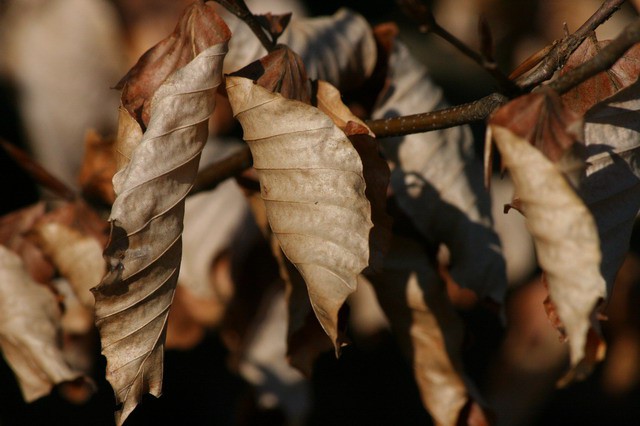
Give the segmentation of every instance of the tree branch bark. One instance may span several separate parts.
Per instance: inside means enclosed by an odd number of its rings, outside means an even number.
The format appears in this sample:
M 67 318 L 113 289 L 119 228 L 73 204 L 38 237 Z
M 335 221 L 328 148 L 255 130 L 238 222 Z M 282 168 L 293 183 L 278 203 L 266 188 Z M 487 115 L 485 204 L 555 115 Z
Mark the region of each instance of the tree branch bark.
M 390 137 L 443 129 L 486 119 L 494 110 L 509 101 L 508 97 L 497 92 L 476 101 L 440 110 L 407 116 L 365 121 L 378 138 Z M 576 32 L 559 43 L 552 49 L 538 67 L 517 81 L 523 89 L 529 90 L 548 80 L 557 69 L 564 64 L 570 55 L 582 42 L 587 35 L 610 17 L 625 0 L 607 0 Z M 598 73 L 607 69 L 612 65 L 631 47 L 640 41 L 640 17 L 632 23 L 614 40 L 594 57 L 557 80 L 549 84 L 551 88 L 562 94 Z M 200 173 L 191 193 L 212 189 L 225 180 L 240 173 L 252 164 L 251 154 L 247 146 L 232 156 L 212 164 Z

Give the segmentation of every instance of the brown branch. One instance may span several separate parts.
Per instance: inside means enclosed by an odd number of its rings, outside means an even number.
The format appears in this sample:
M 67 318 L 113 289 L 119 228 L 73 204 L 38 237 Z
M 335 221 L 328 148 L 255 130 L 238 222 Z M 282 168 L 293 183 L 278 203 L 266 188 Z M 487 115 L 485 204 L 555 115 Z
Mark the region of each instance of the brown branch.
M 470 48 L 464 43 L 452 34 L 438 24 L 430 8 L 420 0 L 397 0 L 401 8 L 405 14 L 419 23 L 421 31 L 435 34 L 450 44 L 457 49 L 463 54 L 475 62 L 488 72 L 496 81 L 500 88 L 502 93 L 510 95 L 515 95 L 521 92 L 520 88 L 503 73 L 499 69 L 496 63 L 492 59 L 477 52 Z
M 37 184 L 50 191 L 57 196 L 67 201 L 73 201 L 77 198 L 77 194 L 64 183 L 54 176 L 37 162 L 30 157 L 27 153 L 4 139 L 0 138 L 0 145 L 5 151 Z
M 620 35 L 602 49 L 595 57 L 579 66 L 568 73 L 551 82 L 548 86 L 561 94 L 565 93 L 585 81 L 599 73 L 608 69 L 618 61 L 631 47 L 640 42 L 640 18 L 638 18 L 627 26 Z
M 368 120 L 366 123 L 378 138 L 398 136 L 442 129 L 486 119 L 495 110 L 510 99 L 500 93 L 494 93 L 476 101 L 440 110 L 407 116 L 386 119 Z M 548 85 L 560 93 L 564 93 L 594 75 L 609 68 L 634 44 L 640 41 L 640 18 L 631 24 L 614 40 L 599 52 L 595 57 L 569 72 L 554 82 Z M 200 173 L 191 193 L 212 189 L 226 179 L 240 173 L 252 165 L 251 154 L 248 147 L 244 147 L 241 151 L 208 167 Z M 623 1 L 617 0 L 607 0 L 598 10 L 581 28 L 595 28 L 609 18 Z M 564 40 L 555 47 L 561 46 L 560 50 L 552 49 L 548 56 L 563 55 L 554 59 L 554 64 L 564 64 L 569 56 L 581 42 L 570 49 Z M 534 72 L 537 77 L 533 80 L 530 73 L 527 77 L 528 84 L 536 86 L 549 78 L 545 73 L 539 72 L 537 68 Z M 577 35 L 579 30 L 565 40 L 572 39 L 571 45 L 583 36 Z M 546 66 L 544 60 L 541 65 Z
M 252 31 L 265 49 L 269 52 L 273 51 L 276 46 L 275 40 L 269 38 L 263 29 L 255 15 L 248 8 L 244 0 L 214 0 L 245 23 Z
M 609 19 L 620 7 L 625 0 L 605 0 L 598 9 L 582 26 L 571 35 L 558 42 L 545 57 L 545 59 L 531 72 L 516 80 L 519 86 L 525 90 L 529 90 L 542 82 L 551 78 L 555 72 L 563 66 L 570 55 L 584 40 L 590 33 Z
M 494 93 L 473 102 L 431 112 L 385 119 L 367 121 L 366 123 L 378 138 L 397 136 L 443 129 L 482 120 L 497 108 L 507 102 L 510 99 L 500 93 Z
M 198 173 L 190 194 L 198 193 L 202 191 L 214 189 L 219 184 L 229 178 L 233 177 L 252 166 L 253 162 L 252 156 L 248 146 L 245 145 L 242 149 L 235 153 L 206 167 Z

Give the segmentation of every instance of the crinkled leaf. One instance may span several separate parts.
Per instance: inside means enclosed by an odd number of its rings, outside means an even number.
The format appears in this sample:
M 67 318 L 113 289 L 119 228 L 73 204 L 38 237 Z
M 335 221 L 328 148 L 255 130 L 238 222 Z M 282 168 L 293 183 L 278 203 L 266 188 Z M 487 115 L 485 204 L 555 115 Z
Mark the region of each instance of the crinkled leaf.
M 485 414 L 478 403 L 480 397 L 471 382 L 464 376 L 461 354 L 464 333 L 463 324 L 448 298 L 446 286 L 433 267 L 429 258 L 419 243 L 407 238 L 394 236 L 389 253 L 385 259 L 382 273 L 368 276 L 373 284 L 379 301 L 404 352 L 412 361 L 415 377 L 424 405 L 428 409 L 437 425 L 471 424 L 476 425 L 488 424 Z M 475 410 L 462 410 L 473 405 Z M 473 420 L 468 416 L 473 412 Z
M 633 224 L 640 207 L 640 83 L 636 83 L 596 106 L 585 115 L 585 136 L 588 166 L 580 193 L 595 219 L 598 229 L 603 257 L 601 271 L 607 282 L 610 294 L 618 270 L 628 249 Z
M 251 148 L 270 225 L 288 259 L 295 265 L 305 279 L 314 311 L 338 352 L 344 338 L 339 333 L 338 314 L 346 299 L 355 289 L 357 275 L 368 266 L 370 258 L 375 258 L 380 254 L 370 248 L 370 234 L 375 225 L 372 221 L 372 207 L 365 194 L 367 186 L 363 172 L 363 162 L 347 136 L 321 111 L 309 105 L 283 98 L 242 77 L 227 77 L 227 90 L 234 115 L 243 127 L 245 140 Z M 374 191 L 385 191 L 385 188 L 369 188 Z
M 576 187 L 584 171 L 584 146 L 580 142 L 584 139 L 582 133 L 582 117 L 565 107 L 560 97 L 556 92 L 547 89 L 519 97 L 498 109 L 492 116 L 488 123 L 507 128 L 518 136 L 526 140 L 538 149 L 560 169 L 571 181 Z M 485 164 L 485 173 L 492 173 L 490 164 Z M 490 137 L 486 144 L 492 144 Z
M 147 128 L 138 145 L 132 150 L 130 162 L 114 176 L 113 181 L 117 196 L 111 212 L 111 237 L 105 253 L 110 269 L 102 282 L 92 290 L 96 299 L 96 323 L 101 333 L 102 353 L 107 357 L 107 378 L 113 386 L 118 403 L 123 403 L 122 409 L 116 414 L 117 424 L 123 422 L 147 392 L 157 396 L 161 393 L 164 339 L 167 318 L 178 275 L 181 255 L 181 237 L 184 212 L 184 200 L 190 189 L 198 169 L 199 157 L 207 138 L 207 121 L 215 105 L 215 91 L 221 80 L 222 62 L 227 49 L 228 29 L 206 4 L 194 3 L 186 12 L 179 27 L 191 33 L 196 27 L 184 23 L 194 19 L 213 33 L 217 36 L 195 42 L 201 52 L 188 64 L 172 73 L 155 92 L 150 102 L 150 116 Z M 145 60 L 149 73 L 155 72 L 154 62 Z M 146 76 L 147 69 L 138 70 L 134 76 Z M 221 42 L 210 47 L 211 40 Z
M 562 98 L 566 105 L 573 110 L 582 115 L 596 104 L 638 80 L 640 72 L 640 45 L 635 45 L 622 56 L 611 68 L 592 77 L 564 94 Z M 586 38 L 580 46 L 574 51 L 561 71 L 560 76 L 567 73 L 594 57 L 606 45 L 611 41 L 598 41 L 593 33 L 592 36 Z
M 474 157 L 473 143 L 469 129 L 464 126 L 444 130 L 385 139 L 381 141 L 382 149 L 392 166 L 391 185 L 399 206 L 410 218 L 418 230 L 433 244 L 445 244 L 450 253 L 451 274 L 456 282 L 465 287 L 472 289 L 482 297 L 488 296 L 501 303 L 506 287 L 505 263 L 501 251 L 499 238 L 492 228 L 489 197 L 481 183 L 482 172 Z M 378 102 L 373 114 L 374 118 L 394 117 L 444 107 L 441 90 L 432 82 L 425 68 L 412 57 L 404 45 L 397 41 L 390 61 L 389 86 Z
M 302 58 L 310 78 L 326 80 L 340 89 L 352 88 L 361 84 L 372 72 L 376 62 L 376 47 L 371 28 L 365 19 L 360 15 L 347 9 L 340 9 L 333 16 L 302 19 L 293 18 L 281 37 L 280 42 L 299 54 Z M 265 54 L 264 49 L 245 24 L 230 14 L 225 14 L 224 17 L 232 29 L 233 37 L 230 43 L 230 51 L 225 62 L 225 72 L 232 72 L 256 60 Z
M 278 272 L 285 285 L 285 298 L 288 314 L 286 344 L 287 342 L 286 356 L 289 364 L 307 377 L 311 377 L 315 362 L 321 354 L 332 349 L 333 345 L 320 325 L 311 305 L 305 282 L 299 271 L 295 267 L 285 256 L 276 238 L 269 227 L 265 204 L 258 191 L 246 191 L 253 215 L 264 237 L 270 244 L 270 248 L 278 266 Z M 344 310 L 339 313 L 338 334 L 345 333 L 346 322 L 343 317 Z
M 19 256 L 0 245 L 0 347 L 5 358 L 16 374 L 25 400 L 30 402 L 48 394 L 54 385 L 79 378 L 81 373 L 73 370 L 66 364 L 60 346 L 60 313 L 56 299 L 50 290 L 32 280 L 27 273 Z
M 172 34 L 147 51 L 115 87 L 123 90 L 121 100 L 122 105 L 129 113 L 144 129 L 149 123 L 154 93 L 165 81 L 170 75 L 184 66 L 209 47 L 217 44 L 226 42 L 230 36 L 229 30 L 225 23 L 215 12 L 215 7 L 212 2 L 203 3 L 194 1 L 184 12 Z
M 538 150 L 506 128 L 494 125 L 492 129 L 496 144 L 512 177 L 525 214 L 527 227 L 533 236 L 539 263 L 545 274 L 548 284 L 550 296 L 555 305 L 557 313 L 564 326 L 569 341 L 572 369 L 570 376 L 583 377 L 590 371 L 592 362 L 586 356 L 587 336 L 590 328 L 598 329 L 593 313 L 606 295 L 605 282 L 600 272 L 601 253 L 596 224 L 588 209 L 556 167 Z

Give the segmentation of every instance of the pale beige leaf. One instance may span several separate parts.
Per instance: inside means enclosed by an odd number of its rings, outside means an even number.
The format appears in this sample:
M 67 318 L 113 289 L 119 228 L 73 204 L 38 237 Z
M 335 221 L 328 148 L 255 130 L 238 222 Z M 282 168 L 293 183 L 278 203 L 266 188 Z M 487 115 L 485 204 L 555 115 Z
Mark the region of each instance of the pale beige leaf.
M 64 333 L 70 335 L 78 335 L 85 334 L 92 330 L 94 326 L 93 309 L 89 308 L 82 303 L 78 297 L 75 291 L 67 279 L 63 278 L 57 278 L 52 281 L 52 285 L 61 301 L 64 307 L 61 320 L 61 328 Z
M 460 424 L 472 424 L 468 418 L 462 418 L 464 407 L 471 403 L 476 405 L 475 420 L 487 421 L 483 412 L 477 404 L 480 398 L 472 383 L 464 375 L 462 367 L 461 350 L 464 334 L 463 323 L 456 313 L 448 297 L 445 284 L 432 266 L 431 261 L 419 243 L 407 238 L 394 236 L 389 253 L 385 259 L 384 270 L 378 274 L 368 276 L 374 287 L 378 300 L 386 315 L 403 351 L 412 362 L 416 381 L 424 404 L 432 416 L 436 425 L 449 426 Z
M 181 255 L 181 238 L 185 198 L 197 173 L 199 157 L 207 138 L 207 120 L 214 108 L 216 89 L 221 80 L 222 61 L 227 49 L 225 41 L 205 49 L 190 62 L 170 75 L 156 91 L 151 101 L 149 123 L 140 143 L 132 152 L 130 162 L 113 177 L 114 187 L 117 197 L 112 209 L 110 220 L 112 224 L 111 239 L 105 253 L 110 264 L 110 270 L 102 283 L 93 289 L 96 300 L 96 323 L 100 330 L 103 354 L 107 357 L 107 378 L 113 386 L 118 404 L 123 402 L 123 407 L 116 415 L 117 423 L 121 425 L 146 392 L 160 396 L 162 384 L 162 365 L 166 322 L 178 275 Z
M 85 307 L 92 308 L 94 304 L 94 298 L 89 289 L 99 284 L 106 271 L 106 265 L 102 254 L 103 248 L 97 239 L 89 235 L 84 235 L 77 230 L 62 223 L 54 222 L 48 222 L 37 225 L 33 230 L 40 246 L 45 253 L 52 261 L 61 275 L 68 280 L 77 296 Z
M 499 126 L 492 126 L 492 131 L 498 148 L 515 184 L 515 189 L 520 197 L 527 220 L 527 227 L 533 236 L 539 263 L 545 273 L 549 286 L 549 292 L 565 329 L 569 342 L 572 366 L 576 374 L 582 375 L 590 368 L 585 352 L 588 333 L 592 324 L 592 314 L 606 294 L 605 282 L 600 273 L 601 252 L 596 225 L 588 209 L 556 167 L 539 151 L 507 129 Z
M 122 104 L 118 109 L 118 131 L 114 148 L 116 163 L 116 170 L 120 170 L 128 164 L 131 158 L 134 148 L 139 144 L 143 134 L 142 128 L 138 122 Z
M 340 88 L 352 88 L 362 83 L 373 71 L 376 61 L 376 47 L 371 27 L 362 16 L 348 9 L 339 9 L 333 16 L 300 19 L 300 15 L 294 14 L 289 25 L 277 42 L 286 45 L 301 56 L 308 74 L 310 78 L 325 80 Z M 225 63 L 225 72 L 234 71 L 264 56 L 266 52 L 245 24 L 227 13 L 224 17 L 233 31 L 229 54 Z
M 348 137 L 320 110 L 300 102 L 286 99 L 265 89 L 242 77 L 227 77 L 227 90 L 234 115 L 243 126 L 244 136 L 252 151 L 255 167 L 259 175 L 262 197 L 265 202 L 269 223 L 285 254 L 301 273 L 307 285 L 312 306 L 321 324 L 333 342 L 337 352 L 344 341 L 338 327 L 338 314 L 349 294 L 355 291 L 358 274 L 369 265 L 369 258 L 378 254 L 369 252 L 369 235 L 373 227 L 371 206 L 366 196 L 362 161 Z
M 24 266 L 19 257 L 4 246 L 0 246 L 0 347 L 5 358 L 16 374 L 25 400 L 30 402 L 48 394 L 54 385 L 79 378 L 81 373 L 73 370 L 66 364 L 60 346 L 60 313 L 56 299 L 49 289 L 34 282 L 25 271 Z
M 482 174 L 480 166 L 474 157 L 473 141 L 468 127 L 459 126 L 449 129 L 384 139 L 380 141 L 385 155 L 392 167 L 391 184 L 399 206 L 410 218 L 418 230 L 433 244 L 444 244 L 450 252 L 451 275 L 457 283 L 473 290 L 482 297 L 489 297 L 498 302 L 502 301 L 506 288 L 505 262 L 503 258 L 499 239 L 492 227 L 489 196 L 482 186 Z M 390 60 L 389 87 L 378 101 L 373 113 L 373 118 L 385 118 L 417 113 L 446 107 L 441 90 L 432 82 L 425 67 L 414 59 L 402 43 L 396 41 Z
M 592 108 L 585 116 L 585 139 L 588 155 L 586 177 L 582 184 L 580 193 L 595 219 L 598 229 L 603 257 L 601 271 L 607 282 L 610 294 L 615 277 L 628 249 L 632 228 L 640 206 L 640 83 L 636 83 Z

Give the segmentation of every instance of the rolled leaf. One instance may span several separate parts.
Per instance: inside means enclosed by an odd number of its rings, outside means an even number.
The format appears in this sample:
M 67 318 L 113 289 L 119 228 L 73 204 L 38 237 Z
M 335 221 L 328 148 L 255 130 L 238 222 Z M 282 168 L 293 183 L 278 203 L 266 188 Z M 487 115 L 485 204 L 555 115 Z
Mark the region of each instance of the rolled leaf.
M 193 56 L 197 48 L 202 50 L 186 64 L 169 75 L 154 93 L 150 101 L 137 102 L 135 112 L 143 114 L 149 104 L 149 120 L 141 141 L 131 152 L 130 161 L 112 178 L 117 197 L 111 212 L 111 237 L 105 252 L 110 270 L 101 283 L 93 289 L 96 300 L 96 323 L 100 331 L 103 353 L 107 359 L 107 378 L 116 392 L 116 401 L 123 406 L 116 416 L 117 423 L 122 424 L 146 392 L 159 397 L 162 385 L 162 364 L 166 323 L 178 275 L 181 256 L 181 237 L 184 212 L 184 200 L 190 189 L 198 169 L 199 157 L 207 138 L 207 121 L 214 108 L 216 88 L 221 82 L 222 61 L 227 50 L 228 30 L 207 4 L 195 3 L 184 13 L 183 21 L 200 22 L 202 27 L 217 26 L 212 31 L 220 35 L 210 47 L 196 43 L 186 46 Z M 185 27 L 196 36 L 198 27 Z M 145 75 L 144 70 L 135 75 Z

